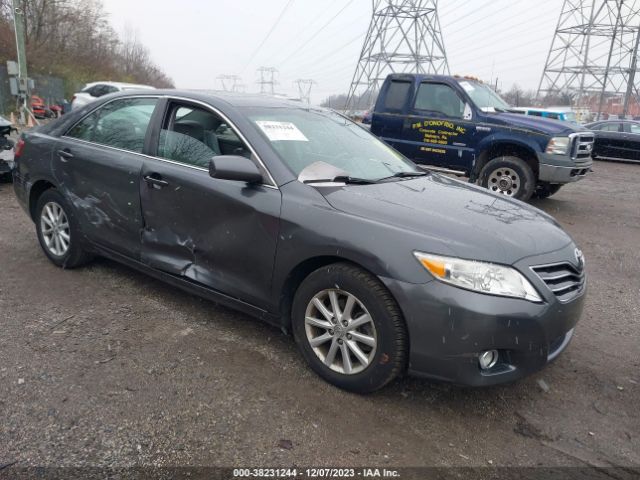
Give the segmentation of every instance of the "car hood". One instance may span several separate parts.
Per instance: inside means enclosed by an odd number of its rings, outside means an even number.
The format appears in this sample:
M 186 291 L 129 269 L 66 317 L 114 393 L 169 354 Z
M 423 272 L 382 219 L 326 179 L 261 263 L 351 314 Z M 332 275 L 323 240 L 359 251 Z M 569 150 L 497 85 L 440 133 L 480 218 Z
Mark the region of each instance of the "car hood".
M 521 128 L 533 131 L 539 133 L 553 136 L 568 135 L 580 131 L 587 131 L 578 125 L 567 122 L 540 117 L 513 113 L 496 113 L 494 114 L 489 114 L 487 118 L 488 122 L 507 125 Z
M 493 194 L 479 187 L 436 174 L 425 177 L 367 185 L 347 185 L 339 187 L 316 187 L 333 208 L 352 215 L 395 227 L 400 231 L 410 231 L 422 238 L 414 248 L 431 253 L 492 262 L 510 265 L 525 257 L 552 252 L 565 247 L 573 241 L 551 216 L 522 202 Z

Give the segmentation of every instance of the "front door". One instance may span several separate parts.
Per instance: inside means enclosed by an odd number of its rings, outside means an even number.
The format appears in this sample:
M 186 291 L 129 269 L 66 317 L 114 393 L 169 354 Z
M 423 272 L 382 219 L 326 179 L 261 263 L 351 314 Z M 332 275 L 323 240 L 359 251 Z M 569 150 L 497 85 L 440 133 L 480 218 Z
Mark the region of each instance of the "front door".
M 406 118 L 404 127 L 405 133 L 403 137 L 408 141 L 404 148 L 413 150 L 408 156 L 420 163 L 462 170 L 470 167 L 473 156 L 473 145 L 470 145 L 475 130 L 470 118 L 465 119 L 465 114 L 470 117 L 470 111 L 465 112 L 465 103 L 456 91 L 450 86 L 442 83 L 430 82 L 424 82 L 419 85 L 415 98 L 414 103 L 410 108 L 410 115 Z
M 138 181 L 144 158 L 142 154 L 149 124 L 158 98 L 140 97 L 114 100 L 100 107 L 76 124 L 57 142 L 54 153 L 55 171 L 61 173 L 59 184 L 68 200 L 72 203 L 79 218 L 83 233 L 96 243 L 136 259 L 140 257 L 140 233 L 142 222 Z
M 252 185 L 242 182 L 213 179 L 208 174 L 209 159 L 217 155 L 240 155 L 255 159 L 251 150 L 240 138 L 233 126 L 211 109 L 178 101 L 170 101 L 157 136 L 154 157 L 145 159 L 140 178 L 140 194 L 144 224 L 142 235 L 142 260 L 152 267 L 206 286 L 228 295 L 259 306 L 265 303 L 269 296 L 278 234 L 281 199 L 280 190 L 270 184 L 265 171 L 265 185 Z

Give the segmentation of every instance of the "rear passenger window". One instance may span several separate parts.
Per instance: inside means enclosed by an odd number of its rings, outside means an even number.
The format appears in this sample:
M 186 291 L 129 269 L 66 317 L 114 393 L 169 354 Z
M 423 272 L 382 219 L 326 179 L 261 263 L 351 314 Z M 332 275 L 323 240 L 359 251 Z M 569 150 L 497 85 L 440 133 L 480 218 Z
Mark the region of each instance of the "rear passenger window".
M 219 116 L 211 111 L 193 106 L 174 104 L 160 133 L 158 152 L 159 157 L 198 167 L 208 168 L 209 162 L 215 155 L 240 155 L 251 159 L 251 152 L 230 126 Z
M 403 108 L 405 104 L 407 96 L 411 86 L 411 82 L 401 81 L 392 81 L 387 91 L 384 106 L 387 109 L 398 110 Z
M 157 102 L 157 98 L 134 98 L 130 99 L 122 99 L 111 102 L 99 108 L 74 126 L 71 130 L 67 132 L 66 136 L 133 152 L 142 153 L 147 129 L 154 109 Z
M 440 113 L 448 117 L 458 118 L 462 118 L 464 110 L 464 103 L 452 88 L 445 84 L 427 83 L 422 83 L 418 90 L 415 103 L 415 109 Z
M 602 125 L 600 129 L 603 131 L 619 132 L 620 130 L 620 123 L 615 122 L 613 123 L 607 123 Z

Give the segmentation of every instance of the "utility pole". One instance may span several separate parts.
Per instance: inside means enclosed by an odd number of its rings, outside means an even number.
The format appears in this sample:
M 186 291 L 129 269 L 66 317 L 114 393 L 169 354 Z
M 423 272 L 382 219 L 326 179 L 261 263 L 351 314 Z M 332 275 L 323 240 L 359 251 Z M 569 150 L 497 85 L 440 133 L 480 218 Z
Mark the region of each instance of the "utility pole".
M 621 18 L 621 11 L 624 0 L 620 0 L 620 3 L 616 2 L 617 12 L 613 33 L 611 40 L 607 61 L 604 73 L 603 85 L 600 94 L 598 106 L 597 120 L 600 120 L 601 113 L 605 95 L 606 91 L 607 81 L 609 75 L 612 58 L 617 35 L 620 22 Z
M 237 75 L 222 74 L 217 77 L 222 87 L 223 91 L 228 92 L 236 92 L 240 81 L 241 77 Z
M 278 71 L 275 67 L 263 67 L 256 69 L 260 76 L 260 78 L 257 83 L 260 85 L 260 93 L 263 94 L 270 93 L 268 94 L 274 95 L 275 91 L 275 86 L 278 82 L 275 80 L 275 76 Z
M 627 92 L 626 90 L 623 106 L 623 110 L 622 112 L 623 118 L 626 118 L 627 112 L 628 114 L 629 105 L 635 86 L 635 77 L 637 69 L 638 50 L 640 45 L 640 28 L 636 34 L 636 40 L 634 48 L 632 55 L 632 60 L 630 68 L 628 81 L 627 84 Z M 636 103 L 639 103 L 640 99 L 636 88 Z
M 582 107 L 590 105 L 600 117 L 607 96 L 615 95 L 620 96 L 625 95 L 625 102 L 628 109 L 628 99 L 625 92 L 637 92 L 636 81 L 638 46 L 638 33 L 640 29 L 640 0 L 564 0 L 557 25 L 539 85 L 537 95 L 538 99 L 565 94 L 573 95 L 573 105 Z
M 389 73 L 418 73 L 449 74 L 449 68 L 437 11 L 438 0 L 372 0 L 373 12 L 369 27 L 352 80 L 346 103 L 346 110 L 353 111 L 363 100 L 367 107 L 372 105 L 383 81 Z
M 313 86 L 316 82 L 312 79 L 299 79 L 294 82 L 298 88 L 299 96 L 302 102 L 308 105 L 312 104 L 311 103 L 311 90 Z
M 26 116 L 31 114 L 28 104 L 29 94 L 29 85 L 27 67 L 25 41 L 25 20 L 22 0 L 13 0 L 12 3 L 14 19 L 14 28 L 16 40 L 17 57 L 18 65 L 18 103 L 20 104 L 19 113 L 19 122 L 22 126 L 26 124 Z

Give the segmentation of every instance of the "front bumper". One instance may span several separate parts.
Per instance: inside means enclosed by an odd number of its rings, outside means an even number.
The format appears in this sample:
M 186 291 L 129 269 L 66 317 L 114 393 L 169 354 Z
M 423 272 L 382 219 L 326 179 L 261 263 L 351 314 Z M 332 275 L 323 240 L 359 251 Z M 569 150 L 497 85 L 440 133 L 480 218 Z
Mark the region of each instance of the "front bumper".
M 584 178 L 592 171 L 593 160 L 591 158 L 578 160 L 574 162 L 568 159 L 566 163 L 561 161 L 562 157 L 556 155 L 546 154 L 539 154 L 540 159 L 538 177 L 539 181 L 558 184 L 562 184 L 575 182 Z
M 570 302 L 562 303 L 540 282 L 536 282 L 527 274 L 544 298 L 544 303 L 535 303 L 523 300 L 486 295 L 454 287 L 434 280 L 424 284 L 411 284 L 387 278 L 381 279 L 398 301 L 406 320 L 410 339 L 409 374 L 469 386 L 486 386 L 513 381 L 539 370 L 557 357 L 569 344 L 582 311 L 585 294 L 584 290 Z M 481 352 L 496 349 L 500 356 L 497 365 L 487 370 L 480 370 L 478 359 Z

